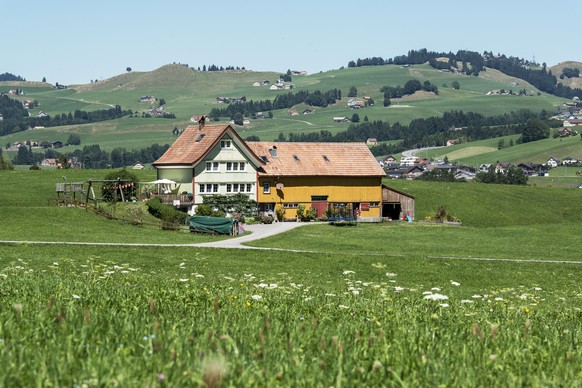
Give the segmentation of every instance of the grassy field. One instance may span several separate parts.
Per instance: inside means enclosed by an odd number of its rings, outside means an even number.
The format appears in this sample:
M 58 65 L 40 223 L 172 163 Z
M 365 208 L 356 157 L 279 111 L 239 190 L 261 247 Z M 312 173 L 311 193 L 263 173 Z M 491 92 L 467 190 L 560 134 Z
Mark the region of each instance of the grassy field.
M 426 157 L 432 160 L 443 159 L 448 156 L 449 161 L 464 165 L 472 166 L 477 168 L 480 164 L 487 163 L 491 164 L 500 161 L 509 161 L 515 164 L 524 163 L 532 163 L 545 164 L 551 156 L 561 160 L 567 157 L 573 157 L 578 159 L 582 158 L 582 142 L 579 136 L 564 138 L 551 138 L 524 144 L 509 145 L 512 139 L 514 144 L 520 135 L 513 135 L 483 140 L 423 151 L 418 153 L 418 156 Z M 549 173 L 552 175 L 564 175 L 563 170 L 559 169 Z M 568 168 L 569 174 L 575 177 L 575 172 L 582 169 Z M 499 140 L 504 140 L 505 148 L 498 149 Z
M 208 237 L 150 229 L 102 219 L 81 209 L 48 207 L 46 198 L 53 196 L 54 184 L 62 179 L 63 171 L 0 172 L 0 240 L 123 242 L 122 246 L 0 244 L 0 368 L 0 386 L 101 386 L 106 385 L 173 386 L 434 386 L 580 386 L 582 382 L 582 285 L 582 265 L 578 249 L 582 242 L 582 208 L 577 191 L 558 188 L 392 181 L 386 184 L 415 195 L 417 220 L 434 213 L 441 204 L 464 222 L 462 227 L 415 223 L 362 224 L 351 228 L 314 223 L 253 244 L 260 246 L 304 251 L 208 249 L 187 247 L 142 247 L 128 245 L 133 242 L 208 242 Z M 66 171 L 67 181 L 102 178 L 108 171 Z M 140 179 L 151 180 L 152 171 L 140 171 Z

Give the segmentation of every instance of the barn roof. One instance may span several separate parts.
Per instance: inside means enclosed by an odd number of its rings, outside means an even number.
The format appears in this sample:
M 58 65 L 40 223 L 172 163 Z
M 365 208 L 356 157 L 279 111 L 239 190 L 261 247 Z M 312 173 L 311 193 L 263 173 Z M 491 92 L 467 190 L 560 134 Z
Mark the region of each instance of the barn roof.
M 335 143 L 269 142 L 246 142 L 250 149 L 265 162 L 259 175 L 268 176 L 385 176 L 385 173 L 376 160 L 365 143 Z

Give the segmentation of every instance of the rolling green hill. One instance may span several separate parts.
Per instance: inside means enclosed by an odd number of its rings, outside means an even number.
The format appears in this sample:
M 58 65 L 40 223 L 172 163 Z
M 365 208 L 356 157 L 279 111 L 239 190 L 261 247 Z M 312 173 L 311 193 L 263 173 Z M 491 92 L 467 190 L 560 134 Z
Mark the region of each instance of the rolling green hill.
M 175 139 L 171 132 L 174 127 L 185 128 L 193 115 L 206 114 L 213 108 L 224 106 L 215 102 L 217 96 L 237 97 L 245 96 L 247 100 L 272 100 L 276 95 L 303 90 L 324 92 L 336 88 L 341 89 L 343 99 L 336 104 L 325 108 L 314 108 L 312 114 L 291 116 L 286 109 L 275 111 L 273 119 L 251 120 L 250 124 L 237 128 L 242 137 L 256 135 L 262 140 L 273 140 L 280 134 L 317 132 L 325 130 L 335 133 L 347 129 L 348 123 L 335 124 L 331 121 L 334 116 L 351 116 L 356 112 L 363 119 L 408 123 L 413 119 L 439 116 L 448 111 L 457 110 L 477 112 L 486 116 L 497 115 L 521 109 L 556 111 L 564 99 L 541 93 L 525 82 L 505 75 L 489 68 L 478 77 L 441 72 L 427 65 L 416 65 L 409 68 L 393 65 L 341 69 L 304 76 L 293 76 L 294 89 L 290 91 L 272 91 L 266 86 L 252 86 L 253 82 L 267 80 L 272 84 L 278 79 L 279 73 L 269 72 L 235 71 L 201 72 L 180 64 L 170 64 L 150 72 L 128 72 L 106 80 L 82 85 L 73 85 L 64 90 L 53 89 L 49 84 L 21 82 L 0 82 L 0 90 L 20 87 L 26 94 L 15 98 L 39 101 L 38 108 L 29 112 L 33 116 L 41 110 L 51 115 L 70 112 L 77 109 L 89 111 L 119 105 L 124 109 L 133 109 L 137 116 L 90 124 L 37 129 L 1 137 L 0 144 L 31 140 L 42 141 L 66 140 L 70 133 L 79 133 L 83 145 L 98 144 L 107 151 L 119 146 L 131 149 L 142 148 L 155 143 L 161 144 L 172 143 Z M 410 79 L 428 81 L 439 87 L 439 94 L 420 93 L 400 99 L 394 99 L 390 108 L 383 107 L 380 87 L 402 85 Z M 176 119 L 143 118 L 141 114 L 157 104 L 140 101 L 140 96 L 151 95 L 166 101 L 165 110 L 175 114 Z M 358 110 L 351 110 L 346 106 L 350 86 L 356 86 L 359 99 L 368 96 L 374 99 L 376 105 Z M 517 90 L 526 89 L 530 96 L 489 96 L 485 93 L 494 89 Z M 457 91 L 450 86 L 455 81 L 461 85 Z M 491 155 L 487 160 L 504 158 Z M 73 150 L 65 147 L 62 152 Z
M 550 69 L 555 76 L 559 78 L 564 68 L 576 69 L 576 68 L 582 71 L 582 63 L 574 61 L 565 61 L 567 62 L 562 62 L 554 66 Z M 572 88 L 582 88 L 582 80 L 581 76 L 576 78 L 572 78 L 568 79 L 569 78 L 559 79 L 559 80 L 563 85 L 568 86 Z
M 450 161 L 454 161 L 464 165 L 477 166 L 481 163 L 494 163 L 498 161 L 510 161 L 514 163 L 545 163 L 551 155 L 559 159 L 567 157 L 575 157 L 582 156 L 582 142 L 579 136 L 560 139 L 561 138 L 552 138 L 524 144 L 519 144 L 509 147 L 510 140 L 516 141 L 519 136 L 514 135 L 501 138 L 495 138 L 456 145 L 448 147 L 444 147 L 423 152 L 421 155 L 433 159 L 442 159 L 446 156 Z M 503 139 L 506 147 L 502 149 L 498 150 L 499 139 Z

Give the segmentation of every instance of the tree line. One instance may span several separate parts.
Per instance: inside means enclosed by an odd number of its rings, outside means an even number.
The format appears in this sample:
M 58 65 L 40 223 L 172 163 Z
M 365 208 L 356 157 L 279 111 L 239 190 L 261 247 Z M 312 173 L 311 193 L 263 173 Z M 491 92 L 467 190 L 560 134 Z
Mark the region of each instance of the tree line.
M 582 98 L 582 89 L 565 86 L 560 82 L 558 82 L 556 76 L 552 74 L 552 71 L 547 69 L 546 64 L 543 64 L 541 69 L 532 69 L 527 62 L 522 59 L 515 57 L 498 56 L 498 57 L 489 56 L 486 62 L 487 66 L 498 70 L 507 75 L 523 79 L 531 84 L 538 89 L 544 92 L 560 97 L 571 99 L 574 97 L 578 97 Z M 572 76 L 575 72 L 567 73 Z
M 413 95 L 417 91 L 424 90 L 422 91 L 432 92 L 438 95 L 438 87 L 427 80 L 422 83 L 415 79 L 413 79 L 406 82 L 403 87 L 399 85 L 394 87 L 390 86 L 384 86 L 380 88 L 380 92 L 384 92 L 384 98 L 400 98 L 406 95 Z
M 124 116 L 133 114 L 132 110 L 124 110 L 118 105 L 113 108 L 90 111 L 86 111 L 76 110 L 72 113 L 64 113 L 39 117 L 28 117 L 29 112 L 24 107 L 21 102 L 7 97 L 4 95 L 0 97 L 0 113 L 2 113 L 4 119 L 0 123 L 0 136 L 6 135 L 23 131 L 31 127 L 41 126 L 48 127 L 68 125 L 78 125 L 120 118 Z
M 377 57 L 353 60 L 348 63 L 348 67 L 378 66 L 390 64 L 399 65 L 407 65 L 427 63 L 436 69 L 458 69 L 458 63 L 462 64 L 461 70 L 464 74 L 477 76 L 488 67 L 498 70 L 507 75 L 523 79 L 541 91 L 564 98 L 582 97 L 582 89 L 568 87 L 559 82 L 556 76 L 543 64 L 541 69 L 533 69 L 539 64 L 517 57 L 502 55 L 494 55 L 491 51 L 481 54 L 477 52 L 465 50 L 460 50 L 455 53 L 436 52 L 425 49 L 411 50 L 407 54 L 388 59 Z M 579 76 L 579 70 L 566 68 L 560 76 L 569 78 Z M 449 58 L 446 63 L 436 59 L 444 57 Z
M 212 108 L 208 116 L 216 120 L 220 117 L 228 117 L 233 118 L 237 113 L 249 117 L 259 112 L 263 112 L 280 109 L 287 109 L 301 103 L 304 103 L 311 106 L 325 107 L 336 102 L 341 99 L 341 90 L 337 89 L 333 89 L 323 93 L 318 90 L 311 93 L 305 90 L 294 93 L 293 92 L 277 95 L 273 101 L 269 100 L 237 102 L 229 105 L 223 108 Z
M 33 152 L 31 148 L 27 146 L 20 147 L 17 154 L 12 161 L 16 165 L 38 165 L 45 159 L 56 159 L 65 162 L 73 158 L 82 164 L 84 169 L 93 169 L 116 168 L 128 166 L 132 165 L 138 162 L 145 163 L 152 163 L 161 157 L 169 148 L 169 144 L 161 145 L 157 143 L 145 148 L 129 150 L 123 147 L 118 147 L 109 152 L 102 150 L 98 144 L 94 145 L 90 145 L 66 154 L 58 152 L 53 149 L 48 149 L 44 152 Z
M 501 115 L 486 117 L 478 113 L 457 111 L 446 112 L 440 117 L 421 118 L 413 120 L 407 126 L 397 122 L 393 124 L 383 121 L 364 121 L 363 123 L 350 125 L 346 131 L 334 134 L 326 130 L 310 133 L 291 133 L 286 137 L 282 132 L 275 141 L 306 142 L 344 142 L 365 141 L 369 138 L 375 138 L 379 141 L 395 141 L 391 144 L 385 143 L 371 148 L 374 155 L 380 155 L 400 152 L 407 149 L 434 146 L 443 146 L 451 139 L 461 139 L 466 142 L 515 134 L 523 134 L 521 142 L 537 140 L 549 136 L 549 127 L 561 123 L 554 123 L 549 119 L 550 115 L 545 111 L 535 113 L 529 110 L 520 110 Z
M 0 74 L 0 82 L 5 81 L 26 81 L 26 79 L 20 76 L 17 76 L 13 74 L 6 72 L 2 74 Z
M 199 66 L 198 69 L 200 71 L 211 71 L 209 72 L 216 71 L 235 70 L 245 70 L 245 67 L 241 67 L 227 66 L 226 67 L 220 66 L 220 67 L 213 64 L 208 66 L 204 65 L 203 64 L 202 70 Z
M 485 61 L 482 55 L 476 52 L 465 50 L 459 50 L 456 54 L 451 52 L 450 53 L 429 51 L 425 48 L 418 50 L 410 50 L 406 55 L 402 55 L 387 59 L 380 57 L 376 57 L 353 60 L 348 63 L 348 67 L 377 66 L 393 64 L 394 65 L 405 65 L 422 64 L 428 62 L 432 66 L 440 69 L 456 67 L 458 62 L 463 63 L 465 68 L 468 70 L 467 64 L 471 64 L 470 73 L 474 75 L 478 75 L 480 71 L 484 71 Z M 446 57 L 450 60 L 445 64 L 440 64 L 436 59 Z

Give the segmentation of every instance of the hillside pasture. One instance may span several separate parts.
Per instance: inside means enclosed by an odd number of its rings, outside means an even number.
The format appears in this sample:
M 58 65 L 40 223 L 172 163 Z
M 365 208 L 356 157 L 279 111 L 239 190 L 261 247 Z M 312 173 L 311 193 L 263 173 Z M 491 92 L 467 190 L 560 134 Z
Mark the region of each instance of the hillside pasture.
M 355 68 L 347 68 L 303 76 L 293 76 L 294 90 L 272 91 L 265 86 L 253 87 L 252 82 L 269 80 L 272 85 L 280 73 L 244 71 L 203 72 L 178 64 L 163 66 L 151 72 L 130 72 L 108 79 L 85 85 L 73 85 L 67 90 L 57 90 L 46 88 L 31 89 L 26 98 L 39 100 L 39 109 L 51 115 L 71 112 L 77 109 L 86 110 L 104 109 L 111 106 L 119 105 L 124 109 L 131 109 L 139 114 L 158 104 L 140 102 L 140 96 L 149 95 L 166 100 L 165 110 L 176 115 L 176 120 L 152 119 L 148 121 L 119 119 L 110 123 L 111 138 L 116 136 L 115 129 L 119 125 L 139 134 L 138 138 L 143 136 L 161 144 L 165 143 L 161 136 L 146 134 L 166 126 L 170 132 L 174 126 L 182 128 L 189 124 L 190 117 L 201 114 L 207 114 L 213 107 L 223 107 L 214 101 L 217 96 L 237 97 L 245 96 L 247 101 L 272 100 L 278 95 L 304 90 L 324 92 L 336 88 L 342 91 L 342 100 L 335 104 L 324 108 L 314 107 L 314 113 L 301 117 L 288 115 L 287 109 L 273 111 L 275 120 L 252 120 L 250 125 L 236 128 L 243 137 L 255 135 L 264 140 L 273 140 L 280 134 L 317 132 L 325 130 L 335 133 L 345 130 L 349 124 L 334 124 L 331 119 L 335 116 L 350 116 L 357 112 L 362 121 L 365 115 L 371 120 L 406 123 L 414 119 L 441 115 L 448 111 L 457 110 L 477 112 L 489 116 L 523 109 L 555 111 L 564 100 L 548 95 L 522 97 L 516 96 L 485 96 L 486 92 L 493 89 L 510 89 L 510 79 L 490 68 L 479 77 L 440 72 L 427 65 L 417 65 L 407 69 L 395 65 Z M 387 109 L 382 106 L 383 96 L 380 87 L 403 85 L 410 79 L 417 79 L 422 82 L 427 80 L 439 87 L 439 95 L 415 96 L 405 103 L 415 109 Z M 347 108 L 348 91 L 352 85 L 358 89 L 358 99 L 367 96 L 374 98 L 375 105 L 354 111 Z M 39 139 L 46 131 L 83 132 L 87 134 L 82 144 L 101 144 L 101 134 L 82 127 L 40 129 Z M 25 132 L 2 137 L 5 142 L 29 140 Z M 133 145 L 133 140 L 121 137 L 116 144 L 131 149 Z M 461 86 L 459 90 L 453 90 L 450 84 L 456 80 Z M 102 144 L 103 149 L 110 150 L 110 144 Z M 224 117 L 221 122 L 226 122 L 230 118 Z
M 582 142 L 579 136 L 565 138 L 551 138 L 523 144 L 516 144 L 510 148 L 507 138 L 505 141 L 505 148 L 476 156 L 472 156 L 456 159 L 458 163 L 470 165 L 477 165 L 480 163 L 494 163 L 497 161 L 510 161 L 515 164 L 524 163 L 537 163 L 541 164 L 546 163 L 551 156 L 562 159 L 566 157 L 574 157 L 580 159 L 582 156 Z

